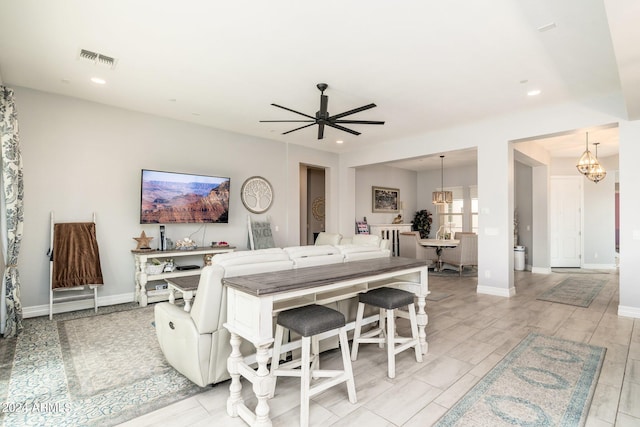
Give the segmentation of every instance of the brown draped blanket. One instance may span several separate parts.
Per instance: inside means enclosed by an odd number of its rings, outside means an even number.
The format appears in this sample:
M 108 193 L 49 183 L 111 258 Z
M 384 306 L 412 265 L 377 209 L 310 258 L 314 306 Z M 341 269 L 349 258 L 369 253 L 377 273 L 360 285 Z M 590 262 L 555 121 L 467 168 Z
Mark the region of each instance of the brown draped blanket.
M 52 289 L 88 285 L 98 285 L 103 283 L 96 233 L 95 223 L 90 222 L 86 223 L 54 223 L 54 235 L 52 259 L 53 263 L 52 276 Z

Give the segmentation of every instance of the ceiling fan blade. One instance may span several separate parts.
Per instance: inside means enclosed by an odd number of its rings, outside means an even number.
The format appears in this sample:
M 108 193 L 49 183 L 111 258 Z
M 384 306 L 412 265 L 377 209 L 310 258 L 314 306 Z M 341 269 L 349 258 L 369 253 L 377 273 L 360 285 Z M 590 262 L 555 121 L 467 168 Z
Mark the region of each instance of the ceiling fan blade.
M 318 140 L 319 140 L 323 139 L 324 133 L 324 124 L 323 122 L 319 122 L 318 125 Z
M 259 122 L 298 122 L 315 122 L 315 120 L 260 120 Z
M 377 121 L 357 120 L 336 120 L 332 122 L 335 123 L 356 124 L 373 124 L 382 125 L 386 122 L 382 121 Z
M 282 133 L 282 135 L 285 135 L 293 132 L 299 130 L 309 127 L 313 125 L 315 125 L 315 120 L 314 123 L 311 123 L 294 129 L 286 132 Z
M 326 125 L 343 131 L 356 135 L 360 135 L 360 132 L 355 131 L 342 126 L 338 125 L 334 123 L 329 122 L 325 122 Z
M 329 120 L 333 120 L 337 119 L 353 114 L 370 109 L 376 107 L 376 104 L 373 103 L 354 109 L 329 117 Z
M 296 111 L 286 107 L 273 103 L 270 105 L 289 111 L 298 114 L 311 119 L 315 120 L 315 117 L 311 116 L 301 112 Z

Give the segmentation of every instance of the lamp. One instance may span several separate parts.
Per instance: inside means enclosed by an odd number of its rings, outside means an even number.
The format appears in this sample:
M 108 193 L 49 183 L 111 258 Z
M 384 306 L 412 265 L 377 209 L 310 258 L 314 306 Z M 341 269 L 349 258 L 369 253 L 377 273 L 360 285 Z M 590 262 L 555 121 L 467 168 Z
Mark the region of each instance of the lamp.
M 446 205 L 452 203 L 453 199 L 452 191 L 444 191 L 443 180 L 443 160 L 445 156 L 441 154 L 441 191 L 434 191 L 432 194 L 432 203 L 435 205 Z
M 599 143 L 593 143 L 596 147 L 596 164 L 592 171 L 587 174 L 586 175 L 587 178 L 595 183 L 597 183 L 602 180 L 606 177 L 606 172 L 602 165 L 598 162 L 597 157 L 597 152 Z
M 588 149 L 588 131 L 586 134 L 586 148 L 584 152 L 579 159 L 576 166 L 579 172 L 586 175 L 592 172 L 599 165 L 597 160 Z

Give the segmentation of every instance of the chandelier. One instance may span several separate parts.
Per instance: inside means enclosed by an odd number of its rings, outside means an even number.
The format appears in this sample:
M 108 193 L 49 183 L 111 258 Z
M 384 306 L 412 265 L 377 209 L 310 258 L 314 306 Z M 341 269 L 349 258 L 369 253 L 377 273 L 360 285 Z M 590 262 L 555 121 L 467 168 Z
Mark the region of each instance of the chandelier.
M 596 154 L 595 158 L 596 160 L 596 164 L 592 170 L 592 171 L 586 174 L 587 178 L 595 183 L 603 180 L 606 176 L 606 171 L 602 165 L 601 165 L 597 159 L 597 155 L 598 147 L 599 143 L 594 143 L 596 150 Z
M 576 166 L 579 172 L 586 176 L 587 175 L 595 170 L 597 166 L 599 166 L 597 159 L 593 155 L 588 148 L 588 131 L 586 134 L 586 140 L 585 149 L 584 153 L 580 157 Z
M 444 191 L 443 178 L 443 160 L 445 156 L 441 154 L 441 191 L 434 191 L 432 194 L 432 203 L 435 205 L 446 205 L 452 203 L 453 199 L 452 191 Z

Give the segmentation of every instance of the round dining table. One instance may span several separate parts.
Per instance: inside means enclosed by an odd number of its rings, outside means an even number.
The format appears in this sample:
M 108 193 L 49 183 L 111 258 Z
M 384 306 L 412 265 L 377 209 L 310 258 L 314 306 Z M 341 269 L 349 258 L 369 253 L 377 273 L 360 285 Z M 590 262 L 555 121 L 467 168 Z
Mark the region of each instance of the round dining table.
M 419 242 L 422 246 L 429 247 L 436 247 L 436 253 L 438 257 L 436 271 L 440 271 L 442 267 L 442 263 L 441 256 L 443 248 L 449 248 L 456 247 L 460 242 L 460 240 L 454 239 L 420 239 Z

